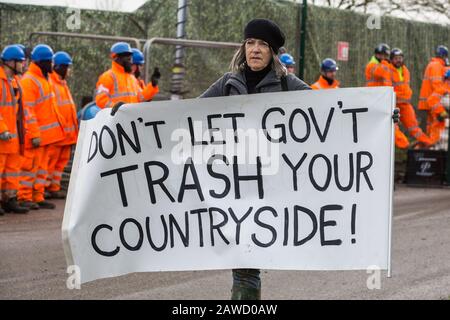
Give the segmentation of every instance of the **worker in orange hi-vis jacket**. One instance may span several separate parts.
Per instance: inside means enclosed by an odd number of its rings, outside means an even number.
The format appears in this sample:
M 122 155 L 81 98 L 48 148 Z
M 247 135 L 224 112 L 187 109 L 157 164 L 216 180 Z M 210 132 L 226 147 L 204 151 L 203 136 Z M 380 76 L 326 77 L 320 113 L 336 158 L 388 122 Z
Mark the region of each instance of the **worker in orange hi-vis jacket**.
M 0 209 L 0 215 L 11 212 L 16 213 L 28 213 L 28 209 L 20 206 L 17 200 L 17 195 L 19 187 L 19 180 L 21 159 L 20 150 L 20 144 L 23 140 L 24 131 L 21 126 L 23 113 L 19 107 L 21 102 L 20 93 L 15 77 L 18 73 L 22 72 L 25 56 L 23 51 L 20 47 L 13 45 L 5 47 L 1 54 L 0 73 L 0 200 L 1 204 Z
M 159 90 L 157 85 L 157 81 L 152 81 L 142 90 L 137 79 L 132 73 L 132 50 L 129 44 L 122 42 L 114 44 L 111 49 L 112 67 L 100 76 L 97 83 L 95 101 L 97 106 L 103 109 L 112 107 L 118 103 L 135 103 L 149 101 L 157 94 Z
M 434 103 L 430 104 L 429 99 L 433 94 L 438 95 L 445 92 L 444 75 L 449 64 L 449 60 L 448 58 L 449 52 L 447 47 L 440 45 L 436 48 L 435 57 L 432 58 L 425 70 L 420 93 L 418 110 L 426 110 L 428 114 L 427 121 L 427 134 L 431 136 L 430 128 L 434 127 L 437 123 L 433 123 L 438 117 L 442 119 L 446 117 L 445 111 L 439 103 L 437 103 L 432 99 Z
M 336 75 L 338 68 L 336 61 L 330 58 L 322 60 L 320 71 L 321 71 L 321 75 L 318 80 L 318 81 L 311 85 L 311 88 L 315 90 L 324 89 L 332 89 L 339 88 L 340 82 L 336 79 Z
M 444 75 L 444 80 L 443 85 L 436 89 L 433 93 L 427 100 L 427 103 L 431 108 L 437 112 L 429 112 L 427 122 L 427 133 L 428 131 L 433 144 L 437 143 L 440 139 L 442 134 L 445 129 L 445 121 L 448 117 L 449 111 L 450 80 L 450 68 L 447 69 Z
M 400 121 L 407 130 L 409 134 L 425 147 L 430 147 L 433 143 L 429 137 L 425 134 L 419 126 L 413 106 L 411 104 L 411 99 L 413 92 L 410 86 L 410 74 L 409 70 L 404 63 L 404 54 L 402 50 L 397 48 L 391 49 L 390 60 L 391 64 L 390 65 L 391 71 L 393 76 L 392 81 L 395 93 L 396 93 L 396 106 L 400 111 Z
M 54 54 L 53 59 L 53 71 L 50 75 L 50 79 L 53 87 L 58 111 L 64 119 L 64 130 L 66 135 L 64 139 L 51 145 L 49 152 L 51 153 L 48 169 L 48 176 L 47 180 L 49 185 L 46 189 L 49 199 L 64 199 L 66 195 L 61 189 L 61 181 L 63 172 L 71 157 L 72 146 L 76 144 L 78 135 L 78 123 L 76 111 L 76 107 L 66 80 L 68 79 L 71 73 L 72 58 L 67 52 L 61 51 Z
M 374 53 L 369 62 L 366 66 L 365 72 L 366 80 L 366 86 L 370 87 L 385 86 L 392 86 L 392 77 L 391 72 L 389 66 L 390 48 L 387 44 L 381 43 L 375 48 Z
M 64 139 L 65 137 L 63 117 L 58 113 L 53 89 L 48 75 L 52 72 L 52 65 L 53 51 L 48 45 L 40 44 L 33 48 L 31 55 L 31 63 L 28 70 L 21 79 L 20 83 L 23 90 L 23 100 L 24 104 L 31 115 L 37 122 L 39 133 L 39 137 L 32 140 L 32 148 L 26 146 L 26 151 L 25 160 L 21 170 L 27 174 L 22 177 L 21 184 L 19 191 L 19 199 L 28 204 L 35 202 L 40 208 L 49 209 L 54 209 L 55 205 L 45 200 L 44 194 L 47 182 L 48 168 L 51 154 L 49 152 L 51 145 Z
M 385 86 L 393 86 L 392 77 L 393 77 L 389 59 L 390 55 L 390 48 L 387 44 L 381 43 L 375 48 L 374 55 L 371 59 L 367 65 L 365 70 L 366 82 L 366 86 L 370 87 Z M 409 141 L 405 134 L 399 128 L 398 124 L 395 124 L 395 144 L 398 148 L 405 149 L 409 147 Z

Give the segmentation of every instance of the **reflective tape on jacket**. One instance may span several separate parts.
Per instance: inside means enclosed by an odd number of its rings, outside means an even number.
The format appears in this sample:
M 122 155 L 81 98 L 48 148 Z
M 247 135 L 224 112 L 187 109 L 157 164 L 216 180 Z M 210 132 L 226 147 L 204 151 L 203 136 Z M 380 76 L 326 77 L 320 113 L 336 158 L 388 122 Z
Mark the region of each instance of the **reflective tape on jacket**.
M 26 148 L 32 148 L 31 140 L 35 137 L 41 137 L 41 146 L 45 146 L 62 140 L 66 137 L 62 126 L 63 122 L 61 117 L 57 111 L 56 101 L 54 92 L 50 77 L 46 78 L 39 67 L 33 61 L 27 71 L 20 81 L 22 88 L 24 104 L 31 114 L 31 118 L 36 118 L 37 123 L 30 121 L 26 124 L 30 127 L 27 129 Z
M 36 85 L 37 86 L 39 91 L 40 97 L 33 102 L 26 102 L 25 104 L 30 107 L 33 107 L 46 101 L 53 98 L 53 93 L 50 93 L 46 95 L 44 94 L 44 90 L 39 80 L 32 75 L 30 74 L 26 74 L 23 78 L 27 77 L 33 81 Z
M 44 131 L 49 130 L 53 128 L 58 127 L 60 126 L 59 122 L 55 122 L 50 124 L 42 126 L 39 127 L 41 131 Z
M 18 105 L 15 94 L 14 85 L 15 80 L 7 76 L 4 67 L 0 66 L 0 105 L 0 133 L 8 131 L 10 135 L 10 139 L 6 140 L 0 140 L 0 152 L 3 154 L 13 154 L 19 152 L 19 141 L 17 133 L 17 115 Z

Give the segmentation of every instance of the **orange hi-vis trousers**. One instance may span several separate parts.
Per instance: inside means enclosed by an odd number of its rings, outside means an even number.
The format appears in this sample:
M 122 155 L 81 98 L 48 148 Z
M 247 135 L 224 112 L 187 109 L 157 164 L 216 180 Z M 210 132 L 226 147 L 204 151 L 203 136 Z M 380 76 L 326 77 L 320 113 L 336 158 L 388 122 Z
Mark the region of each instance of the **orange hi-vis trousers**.
M 40 202 L 45 200 L 44 195 L 46 186 L 48 185 L 47 180 L 48 172 L 48 168 L 51 158 L 55 156 L 57 147 L 51 144 L 43 147 L 44 149 L 42 157 L 38 167 L 36 178 L 34 185 L 33 201 Z
M 427 119 L 427 132 L 433 144 L 435 144 L 439 142 L 441 138 L 441 136 L 445 129 L 445 121 L 440 121 L 438 120 L 436 115 L 432 114 L 429 113 Z
M 408 139 L 400 129 L 398 125 L 399 124 L 395 124 L 395 143 L 396 147 L 403 149 L 405 149 L 409 147 L 409 141 Z
M 26 149 L 22 161 L 20 183 L 18 195 L 18 201 L 36 201 L 34 195 L 34 185 L 36 180 L 37 174 L 38 169 L 44 155 L 45 147 L 37 147 L 39 148 Z
M 400 121 L 404 126 L 407 130 L 410 135 L 414 137 L 418 141 L 427 144 L 432 144 L 432 142 L 428 136 L 423 132 L 418 123 L 417 119 L 416 114 L 412 105 L 408 103 L 398 103 L 396 107 L 400 109 Z
M 49 151 L 51 153 L 49 162 L 48 169 L 49 174 L 47 178 L 47 190 L 51 192 L 58 192 L 61 188 L 61 181 L 64 169 L 68 163 L 71 157 L 72 145 L 66 145 L 64 146 L 52 146 Z
M 44 197 L 45 188 L 47 183 L 47 176 L 48 174 L 47 169 L 51 154 L 50 150 L 52 146 L 50 145 L 26 150 L 26 154 L 23 158 L 21 177 L 18 199 L 21 201 L 26 201 L 41 202 L 45 200 Z
M 10 198 L 16 197 L 18 192 L 19 186 L 20 169 L 22 161 L 22 157 L 18 154 L 12 153 L 14 154 L 0 154 L 0 187 L 1 197 L 4 201 Z

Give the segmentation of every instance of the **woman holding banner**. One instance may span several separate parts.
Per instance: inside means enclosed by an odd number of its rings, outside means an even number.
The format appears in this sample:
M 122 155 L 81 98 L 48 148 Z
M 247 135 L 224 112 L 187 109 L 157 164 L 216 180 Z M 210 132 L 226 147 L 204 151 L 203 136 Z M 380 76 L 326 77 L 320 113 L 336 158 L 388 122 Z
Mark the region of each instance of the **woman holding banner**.
M 284 45 L 285 37 L 279 26 L 272 21 L 265 19 L 254 19 L 247 24 L 244 31 L 244 41 L 242 45 L 235 54 L 230 65 L 231 72 L 228 72 L 213 84 L 200 96 L 202 98 L 235 95 L 300 90 L 310 90 L 311 88 L 304 82 L 292 74 L 288 74 L 287 70 L 280 61 L 277 55 L 280 47 Z M 260 270 L 256 269 L 233 269 L 233 277 L 232 300 L 259 300 L 261 297 L 261 287 Z

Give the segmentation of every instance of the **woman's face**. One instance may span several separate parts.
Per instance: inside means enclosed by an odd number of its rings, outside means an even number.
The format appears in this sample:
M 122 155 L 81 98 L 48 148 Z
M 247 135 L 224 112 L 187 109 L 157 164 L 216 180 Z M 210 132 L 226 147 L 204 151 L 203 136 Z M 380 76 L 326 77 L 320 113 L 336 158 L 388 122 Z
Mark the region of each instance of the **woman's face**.
M 247 64 L 252 71 L 258 71 L 262 70 L 270 64 L 272 58 L 272 54 L 271 49 L 268 43 L 262 40 L 250 38 L 245 41 L 245 46 L 246 60 Z

